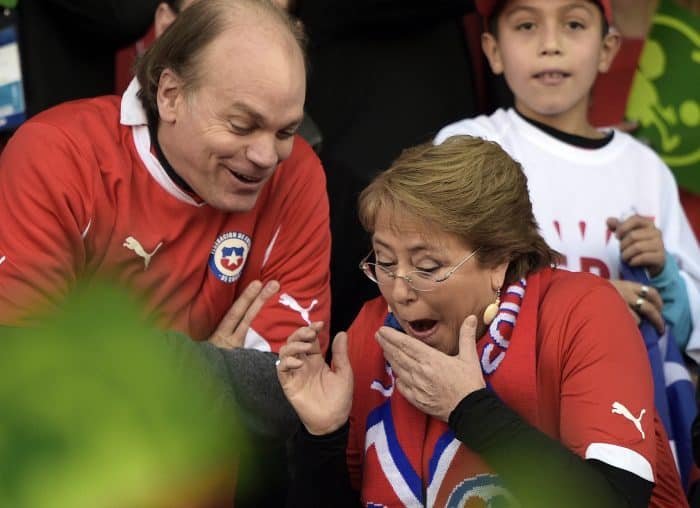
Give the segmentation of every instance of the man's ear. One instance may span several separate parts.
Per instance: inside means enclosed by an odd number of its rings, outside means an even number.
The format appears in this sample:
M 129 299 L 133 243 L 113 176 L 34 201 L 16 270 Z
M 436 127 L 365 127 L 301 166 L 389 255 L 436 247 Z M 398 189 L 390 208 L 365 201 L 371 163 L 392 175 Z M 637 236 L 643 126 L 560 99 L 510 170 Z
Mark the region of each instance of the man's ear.
M 621 37 L 617 29 L 611 28 L 604 38 L 601 46 L 598 69 L 599 72 L 604 73 L 609 70 L 615 57 L 619 50 L 621 45 Z
M 495 36 L 488 32 L 482 34 L 481 40 L 482 44 L 482 49 L 489 62 L 492 72 L 497 75 L 502 74 L 504 70 L 499 45 Z
M 167 67 L 160 75 L 157 92 L 157 103 L 160 120 L 167 123 L 174 123 L 176 120 L 178 107 L 180 103 L 185 97 L 184 83 L 180 77 L 175 74 L 176 73 Z
M 154 18 L 154 28 L 156 37 L 160 37 L 167 27 L 168 27 L 173 23 L 177 16 L 168 3 L 162 1 L 157 7 Z

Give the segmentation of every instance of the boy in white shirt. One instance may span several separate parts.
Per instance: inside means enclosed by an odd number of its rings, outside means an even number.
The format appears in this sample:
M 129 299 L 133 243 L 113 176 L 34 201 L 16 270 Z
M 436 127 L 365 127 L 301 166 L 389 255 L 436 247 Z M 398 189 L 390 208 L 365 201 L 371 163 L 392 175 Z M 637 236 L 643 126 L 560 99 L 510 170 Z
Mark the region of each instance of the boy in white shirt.
M 677 186 L 671 172 L 654 152 L 623 132 L 597 130 L 587 121 L 591 89 L 598 73 L 607 71 L 619 47 L 619 35 L 609 29 L 612 18 L 610 0 L 477 0 L 477 6 L 489 26 L 482 38 L 482 47 L 495 74 L 503 74 L 515 97 L 515 108 L 458 122 L 442 129 L 436 138 L 436 144 L 453 135 L 468 134 L 496 141 L 522 164 L 527 177 L 535 215 L 546 241 L 564 255 L 563 266 L 571 270 L 592 272 L 610 279 L 637 318 L 647 318 L 661 333 L 665 322 L 671 323 L 680 346 L 697 361 L 700 353 L 700 250 L 679 202 Z M 653 287 L 619 279 L 620 259 L 631 266 L 646 269 Z

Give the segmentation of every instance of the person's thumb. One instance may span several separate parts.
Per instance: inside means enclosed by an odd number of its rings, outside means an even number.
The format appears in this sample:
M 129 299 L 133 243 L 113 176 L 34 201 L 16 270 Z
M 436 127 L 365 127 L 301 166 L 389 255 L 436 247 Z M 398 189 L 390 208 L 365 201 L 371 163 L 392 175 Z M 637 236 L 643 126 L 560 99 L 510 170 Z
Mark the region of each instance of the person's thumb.
M 346 332 L 339 332 L 335 337 L 332 344 L 332 360 L 333 370 L 346 376 L 348 375 L 352 376 L 352 372 L 348 355 L 348 337 Z
M 478 322 L 476 316 L 470 314 L 463 322 L 460 329 L 459 340 L 459 352 L 458 354 L 459 358 L 465 361 L 474 361 L 477 355 L 476 348 L 476 330 Z

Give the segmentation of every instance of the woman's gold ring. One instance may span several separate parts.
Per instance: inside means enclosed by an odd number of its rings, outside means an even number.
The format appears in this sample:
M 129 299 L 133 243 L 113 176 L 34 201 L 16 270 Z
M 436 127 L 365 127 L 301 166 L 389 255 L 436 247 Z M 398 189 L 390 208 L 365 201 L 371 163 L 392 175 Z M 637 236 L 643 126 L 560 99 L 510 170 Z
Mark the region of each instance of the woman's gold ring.
M 640 311 L 641 311 L 642 306 L 645 301 L 645 299 L 644 298 L 640 296 L 636 301 L 634 305 L 635 310 L 639 312 Z

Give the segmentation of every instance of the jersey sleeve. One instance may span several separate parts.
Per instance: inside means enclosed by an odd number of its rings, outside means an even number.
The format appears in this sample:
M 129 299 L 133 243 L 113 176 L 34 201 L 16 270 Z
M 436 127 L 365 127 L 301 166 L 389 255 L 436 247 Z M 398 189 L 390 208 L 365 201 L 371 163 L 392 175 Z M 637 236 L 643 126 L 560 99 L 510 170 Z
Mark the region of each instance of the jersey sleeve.
M 657 225 L 662 232 L 665 251 L 673 258 L 678 268 L 678 277 L 683 281 L 676 280 L 673 286 L 679 288 L 680 296 L 687 296 L 687 299 L 683 298 L 670 299 L 660 290 L 665 306 L 670 306 L 669 310 L 664 307 L 664 316 L 671 319 L 677 333 L 684 329 L 690 329 L 689 337 L 677 337 L 684 343 L 687 339 L 686 353 L 696 361 L 700 361 L 700 325 L 697 321 L 700 316 L 700 248 L 681 205 L 677 186 L 670 170 L 657 158 L 662 173 L 660 189 L 664 212 L 663 216 L 658 218 Z
M 88 172 L 80 170 L 88 165 L 77 146 L 60 130 L 48 124 L 30 121 L 23 125 L 14 135 L 4 150 L 0 159 L 0 268 L 0 324 L 26 324 L 29 314 L 40 308 L 49 309 L 73 285 L 85 262 L 86 254 L 82 236 L 90 224 L 87 202 L 90 194 L 90 185 L 83 176 Z
M 281 198 L 276 202 L 279 207 L 275 216 L 279 219 L 273 227 L 272 239 L 266 249 L 262 272 L 262 281 L 277 280 L 280 284 L 280 291 L 268 300 L 254 320 L 246 340 L 246 346 L 277 352 L 295 330 L 315 321 L 324 321 L 324 327 L 320 335 L 320 342 L 324 353 L 328 347 L 330 312 L 330 237 L 329 208 L 324 173 L 319 160 L 313 151 L 300 137 L 295 142 L 295 154 L 285 162 L 284 172 L 281 176 L 285 181 Z
M 654 467 L 656 459 L 655 411 L 651 370 L 642 339 L 628 309 L 614 288 L 601 280 L 567 309 L 559 309 L 565 317 L 561 319 L 561 329 L 550 329 L 548 333 L 560 336 L 563 341 L 559 346 L 561 352 L 560 441 L 585 459 L 596 459 L 615 467 L 629 471 L 650 482 L 654 482 Z M 543 309 L 543 315 L 552 310 Z

